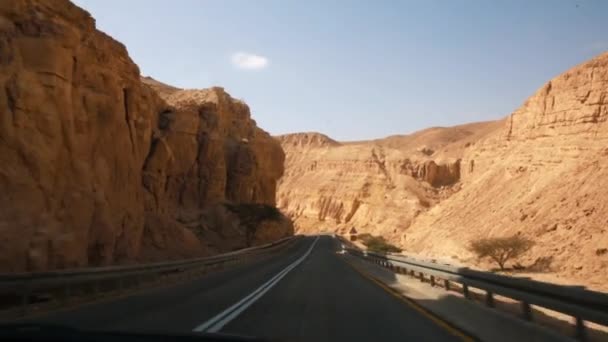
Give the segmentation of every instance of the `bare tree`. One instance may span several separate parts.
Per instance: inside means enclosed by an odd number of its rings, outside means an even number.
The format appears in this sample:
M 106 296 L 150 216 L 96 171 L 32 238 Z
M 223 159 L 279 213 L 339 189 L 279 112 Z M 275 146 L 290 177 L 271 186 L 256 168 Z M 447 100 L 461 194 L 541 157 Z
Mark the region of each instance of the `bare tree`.
M 504 270 L 506 262 L 511 259 L 519 257 L 531 248 L 534 244 L 534 242 L 519 235 L 515 235 L 508 237 L 488 238 L 473 240 L 468 248 L 480 258 L 490 258 L 498 264 L 501 270 Z

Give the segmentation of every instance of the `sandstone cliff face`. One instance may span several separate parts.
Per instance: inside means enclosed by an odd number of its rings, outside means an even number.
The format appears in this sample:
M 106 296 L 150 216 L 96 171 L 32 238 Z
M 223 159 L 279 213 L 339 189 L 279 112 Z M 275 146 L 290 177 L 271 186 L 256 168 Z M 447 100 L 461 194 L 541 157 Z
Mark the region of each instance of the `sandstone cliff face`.
M 279 205 L 293 216 L 298 230 L 313 231 L 318 228 L 345 232 L 344 226 L 356 226 L 360 233 L 367 232 L 384 236 L 409 252 L 452 262 L 485 268 L 495 266 L 478 260 L 466 249 L 471 240 L 484 237 L 521 234 L 537 242 L 529 254 L 517 261 L 531 269 L 523 275 L 550 281 L 581 284 L 603 290 L 607 290 L 605 270 L 608 265 L 608 198 L 604 190 L 608 183 L 608 52 L 551 80 L 505 120 L 443 129 L 429 129 L 411 135 L 390 137 L 370 142 L 340 143 L 336 146 L 309 148 L 290 142 L 293 137 L 280 137 L 287 154 L 286 173 L 280 183 L 278 195 Z
M 224 248 L 220 245 L 207 246 L 184 224 L 210 205 L 223 200 L 248 201 L 273 204 L 276 180 L 281 176 L 283 154 L 279 146 L 251 120 L 247 106 L 232 99 L 221 89 L 206 90 L 187 106 L 167 103 L 140 81 L 139 69 L 130 59 L 124 46 L 98 30 L 89 14 L 67 1 L 18 0 L 0 2 L 0 173 L 0 235 L 4 244 L 0 256 L 0 271 L 39 270 L 146 260 L 152 257 L 179 257 L 199 255 Z
M 248 105 L 233 99 L 220 87 L 206 90 L 180 91 L 168 98 L 169 107 L 160 113 L 159 128 L 152 140 L 152 147 L 143 167 L 143 184 L 147 194 L 146 203 L 157 212 L 178 212 L 177 218 L 189 219 L 190 214 L 196 215 L 198 210 L 205 204 L 215 204 L 227 200 L 237 202 L 275 204 L 276 182 L 283 172 L 284 153 L 280 147 L 267 133 L 256 127 L 250 116 Z
M 205 245 L 213 251 L 231 250 L 244 247 L 244 233 L 239 228 L 240 224 L 238 219 L 221 208 L 224 202 L 245 203 L 258 203 L 274 206 L 277 180 L 282 176 L 285 155 L 279 144 L 265 132 L 257 127 L 251 118 L 249 108 L 245 103 L 234 99 L 221 88 L 214 88 L 202 90 L 174 90 L 168 93 L 163 85 L 164 92 L 160 92 L 168 105 L 160 114 L 157 130 L 152 141 L 152 147 L 143 167 L 143 181 L 146 207 L 157 213 L 167 215 L 198 233 L 202 241 L 216 241 Z M 268 228 L 269 232 L 264 232 L 265 227 L 274 226 L 267 221 L 259 231 L 265 238 L 256 239 L 255 243 L 263 243 L 293 234 L 293 227 L 279 219 L 282 229 Z M 218 224 L 212 224 L 218 215 L 223 217 Z
M 465 248 L 470 240 L 481 237 L 521 233 L 537 242 L 529 255 L 520 261 L 524 266 L 548 259 L 546 273 L 530 275 L 555 281 L 582 283 L 592 287 L 607 289 L 604 269 L 608 266 L 608 233 L 605 228 L 608 221 L 608 197 L 603 190 L 608 183 L 607 141 L 608 135 L 608 54 L 605 53 L 551 80 L 508 117 L 503 128 L 467 151 L 462 158 L 462 190 L 416 219 L 402 243 L 409 250 L 434 256 L 457 256 L 466 263 L 477 263 Z
M 435 187 L 454 184 L 460 180 L 460 159 L 459 159 L 450 163 L 438 164 L 432 160 L 424 162 L 422 165 L 417 166 L 417 170 L 413 175 Z
M 407 136 L 390 137 L 385 140 L 354 142 L 337 142 L 319 133 L 301 133 L 278 136 L 287 155 L 285 176 L 279 181 L 278 206 L 294 219 L 298 232 L 313 232 L 319 230 L 345 232 L 354 225 L 360 233 L 369 233 L 382 235 L 394 241 L 400 241 L 414 218 L 458 189 L 459 185 L 461 164 L 460 157 L 465 145 L 482 133 L 500 127 L 495 122 L 467 125 L 451 128 L 434 128 Z M 445 155 L 446 151 L 451 152 L 449 157 Z

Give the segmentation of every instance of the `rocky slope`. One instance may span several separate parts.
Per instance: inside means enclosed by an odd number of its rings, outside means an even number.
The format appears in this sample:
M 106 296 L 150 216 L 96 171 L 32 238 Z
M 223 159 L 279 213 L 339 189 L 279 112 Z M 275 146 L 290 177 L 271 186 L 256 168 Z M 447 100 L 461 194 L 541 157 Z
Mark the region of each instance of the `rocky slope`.
M 153 87 L 169 105 L 159 113 L 158 130 L 152 143 L 150 152 L 143 167 L 143 184 L 146 191 L 145 203 L 147 208 L 154 208 L 153 212 L 168 213 L 174 219 L 190 228 L 204 241 L 210 242 L 206 247 L 223 246 L 220 250 L 230 250 L 243 247 L 245 237 L 238 217 L 225 208 L 225 200 L 235 203 L 258 203 L 274 207 L 277 181 L 282 175 L 285 155 L 279 144 L 267 133 L 257 127 L 246 104 L 232 98 L 221 88 L 198 90 L 167 90 L 169 86 L 156 81 Z M 293 226 L 284 218 L 279 220 L 281 229 L 268 228 L 278 233 L 270 234 L 261 229 L 257 232 L 267 238 L 254 240 L 259 243 L 293 234 Z M 260 222 L 263 227 L 269 227 L 273 224 Z
M 354 225 L 361 232 L 381 235 L 398 242 L 415 217 L 451 194 L 458 189 L 461 169 L 461 154 L 479 137 L 500 128 L 501 122 L 488 122 L 447 128 L 432 128 L 409 135 L 392 137 L 372 141 L 350 142 L 337 142 L 319 133 L 297 133 L 277 137 L 286 152 L 286 173 L 279 183 L 278 205 L 295 220 L 298 230 L 302 232 L 313 232 L 318 230 L 345 232 Z
M 542 265 L 541 273 L 529 275 L 554 281 L 578 283 L 601 289 L 607 290 L 605 269 L 608 265 L 608 233 L 605 228 L 608 221 L 608 197 L 604 190 L 608 183 L 608 123 L 608 52 L 572 69 L 548 82 L 507 119 L 502 129 L 463 155 L 462 190 L 418 217 L 400 242 L 409 250 L 435 256 L 456 256 L 465 263 L 476 263 L 475 259 L 466 249 L 467 242 L 478 237 L 515 234 L 522 234 L 534 240 L 536 245 L 527 256 L 519 261 L 524 265 Z
M 174 98 L 165 100 L 140 80 L 140 72 L 123 45 L 96 29 L 94 19 L 85 11 L 65 0 L 17 0 L 0 2 L 0 192 L 0 235 L 3 247 L 0 253 L 0 271 L 40 270 L 194 256 L 242 247 L 245 235 L 237 217 L 225 209 L 224 202 L 274 204 L 276 182 L 283 172 L 284 155 L 278 143 L 255 125 L 245 104 L 233 99 L 220 88 L 195 91 L 160 92 L 161 96 Z M 270 234 L 261 229 L 259 242 L 291 234 L 289 222 L 285 221 Z
M 569 283 L 580 283 L 594 288 L 607 289 L 605 271 L 608 264 L 608 234 L 605 227 L 608 222 L 608 197 L 603 190 L 608 184 L 608 123 L 608 53 L 605 53 L 551 80 L 505 120 L 446 128 L 434 128 L 406 136 L 399 136 L 367 142 L 319 144 L 320 137 L 302 139 L 300 135 L 278 137 L 287 153 L 286 173 L 279 185 L 278 204 L 295 219 L 298 230 L 307 232 L 319 230 L 340 231 L 355 225 L 359 231 L 383 235 L 409 252 L 482 267 L 491 267 L 486 263 L 481 263 L 466 249 L 470 241 L 482 237 L 521 234 L 537 242 L 527 256 L 517 261 L 529 267 L 526 275 L 547 280 Z

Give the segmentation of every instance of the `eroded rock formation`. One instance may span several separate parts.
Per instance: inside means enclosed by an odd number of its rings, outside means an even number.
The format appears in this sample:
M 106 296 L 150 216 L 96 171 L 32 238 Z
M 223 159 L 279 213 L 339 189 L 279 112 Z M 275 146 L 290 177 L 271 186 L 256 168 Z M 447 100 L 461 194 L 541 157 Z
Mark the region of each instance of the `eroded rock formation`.
M 236 247 L 222 245 L 222 228 L 205 222 L 206 214 L 225 201 L 274 204 L 276 181 L 283 172 L 283 153 L 279 145 L 263 131 L 256 127 L 245 104 L 233 99 L 219 87 L 207 90 L 170 92 L 174 99 L 165 101 L 140 80 L 140 72 L 123 45 L 95 28 L 95 21 L 87 12 L 65 0 L 17 0 L 0 2 L 0 193 L 0 235 L 4 244 L 0 256 L 0 271 L 39 270 L 200 255 Z M 221 235 L 214 244 L 208 244 L 204 237 L 211 234 Z M 267 238 L 271 239 L 290 233 L 286 229 Z
M 521 234 L 537 242 L 531 251 L 517 261 L 530 271 L 524 275 L 550 281 L 584 284 L 593 288 L 607 290 L 605 270 L 608 265 L 608 230 L 608 197 L 604 190 L 608 185 L 608 52 L 568 71 L 547 83 L 505 120 L 441 129 L 434 128 L 403 136 L 396 136 L 369 142 L 343 143 L 333 146 L 306 148 L 292 141 L 294 137 L 280 137 L 287 154 L 286 174 L 279 184 L 279 205 L 291 214 L 300 231 L 330 230 L 344 231 L 348 226 L 356 226 L 358 231 L 384 236 L 409 252 L 461 264 L 494 267 L 477 260 L 466 248 L 471 240 L 485 237 Z
M 155 133 L 151 149 L 143 168 L 143 183 L 145 190 L 146 208 L 152 208 L 154 212 L 164 213 L 196 232 L 203 241 L 216 241 L 207 247 L 220 251 L 244 247 L 245 233 L 240 228 L 239 218 L 222 209 L 224 202 L 237 203 L 258 203 L 274 207 L 277 181 L 282 175 L 285 155 L 279 144 L 265 132 L 257 127 L 251 118 L 249 108 L 245 103 L 232 98 L 221 88 L 198 90 L 178 90 L 154 81 L 153 87 L 167 103 L 167 107 L 161 111 L 158 129 Z M 261 243 L 280 238 L 293 233 L 293 226 L 284 218 L 271 223 L 261 222 L 262 227 L 270 227 L 266 233 L 263 229 L 256 230 L 259 236 L 253 242 Z M 220 224 L 209 224 L 219 216 L 223 217 Z M 226 220 L 235 222 L 226 225 Z M 144 83 L 151 83 L 149 77 Z M 218 245 L 226 247 L 218 249 Z
M 420 215 L 408 230 L 407 237 L 401 242 L 406 249 L 436 257 L 456 256 L 460 261 L 471 264 L 478 263 L 466 248 L 469 241 L 481 237 L 521 234 L 536 241 L 535 247 L 519 262 L 526 267 L 544 262 L 544 268 L 528 275 L 538 278 L 569 283 L 579 283 L 599 289 L 607 289 L 605 271 L 608 264 L 608 256 L 602 252 L 608 245 L 608 197 L 604 190 L 608 184 L 608 123 L 608 52 L 577 66 L 548 82 L 507 118 L 501 129 L 469 149 L 462 157 L 462 189 L 431 210 Z
M 385 140 L 341 143 L 319 133 L 301 133 L 278 136 L 287 155 L 285 176 L 279 181 L 278 205 L 295 220 L 297 229 L 301 232 L 313 232 L 319 230 L 344 232 L 354 226 L 361 232 L 384 236 L 399 242 L 414 218 L 458 189 L 461 170 L 461 156 L 465 145 L 488 131 L 497 129 L 501 125 L 492 122 L 449 128 L 435 128 L 416 133 L 411 136 L 392 137 Z M 445 149 L 450 153 L 446 156 Z

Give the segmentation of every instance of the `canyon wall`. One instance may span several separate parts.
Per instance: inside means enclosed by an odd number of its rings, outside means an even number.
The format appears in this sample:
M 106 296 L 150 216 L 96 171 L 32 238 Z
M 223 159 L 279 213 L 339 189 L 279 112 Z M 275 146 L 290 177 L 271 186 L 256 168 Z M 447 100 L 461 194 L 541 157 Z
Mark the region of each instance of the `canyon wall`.
M 299 232 L 325 231 L 342 233 L 354 226 L 361 233 L 382 235 L 392 241 L 400 241 L 409 226 L 418 215 L 459 189 L 462 152 L 481 136 L 500 127 L 501 122 L 488 122 L 447 128 L 432 128 L 406 136 L 396 136 L 374 141 L 338 142 L 318 133 L 297 133 L 277 137 L 286 152 L 286 169 L 284 177 L 279 181 L 278 206 L 293 219 Z
M 95 28 L 95 21 L 87 12 L 65 0 L 16 0 L 0 2 L 0 193 L 0 235 L 3 247 L 0 256 L 0 271 L 40 270 L 197 256 L 242 247 L 244 234 L 237 218 L 222 207 L 224 202 L 274 204 L 277 179 L 282 175 L 284 155 L 279 145 L 252 120 L 247 105 L 232 98 L 220 88 L 196 91 L 178 90 L 173 101 L 162 99 L 154 89 L 141 81 L 138 67 L 129 57 L 123 45 Z M 273 234 L 265 234 L 265 239 L 279 238 L 292 232 L 286 222 L 282 229 L 272 228 Z
M 278 190 L 279 205 L 295 220 L 297 231 L 310 232 L 321 230 L 343 233 L 352 225 L 361 233 L 370 233 L 384 236 L 407 252 L 453 263 L 488 268 L 495 266 L 476 259 L 467 247 L 471 241 L 479 238 L 522 234 L 536 243 L 529 253 L 516 261 L 526 268 L 524 275 L 551 281 L 581 284 L 606 291 L 605 270 L 608 265 L 608 197 L 603 189 L 608 185 L 608 52 L 570 70 L 547 83 L 512 114 L 501 121 L 444 128 L 433 128 L 411 134 L 370 141 L 342 143 L 317 134 L 298 134 L 278 137 L 287 153 L 286 171 Z
M 143 81 L 157 91 L 167 104 L 160 112 L 150 151 L 143 166 L 143 181 L 146 208 L 156 215 L 167 215 L 195 232 L 206 247 L 224 246 L 216 251 L 230 250 L 244 247 L 245 235 L 237 216 L 225 208 L 225 203 L 257 203 L 274 207 L 277 181 L 282 175 L 285 155 L 278 142 L 267 133 L 256 126 L 255 121 L 251 119 L 249 107 L 242 101 L 234 99 L 221 88 L 216 87 L 202 90 L 186 90 L 176 89 L 148 78 Z M 266 229 L 276 233 L 267 233 L 263 227 L 256 232 L 267 238 L 254 239 L 258 244 L 293 234 L 293 228 L 288 220 L 280 219 L 278 227 Z M 271 223 L 259 222 L 262 227 L 277 226 L 277 222 Z
M 400 242 L 407 250 L 435 257 L 451 257 L 467 264 L 474 264 L 478 262 L 466 248 L 469 241 L 481 237 L 521 234 L 537 242 L 531 251 L 518 261 L 525 266 L 544 266 L 529 276 L 560 282 L 579 283 L 595 288 L 607 290 L 604 271 L 608 265 L 608 231 L 608 197 L 604 190 L 608 182 L 608 52 L 570 70 L 548 82 L 506 119 L 504 126 L 486 139 L 479 142 L 463 155 L 461 190 L 435 207 L 419 216 L 408 230 L 406 236 Z

